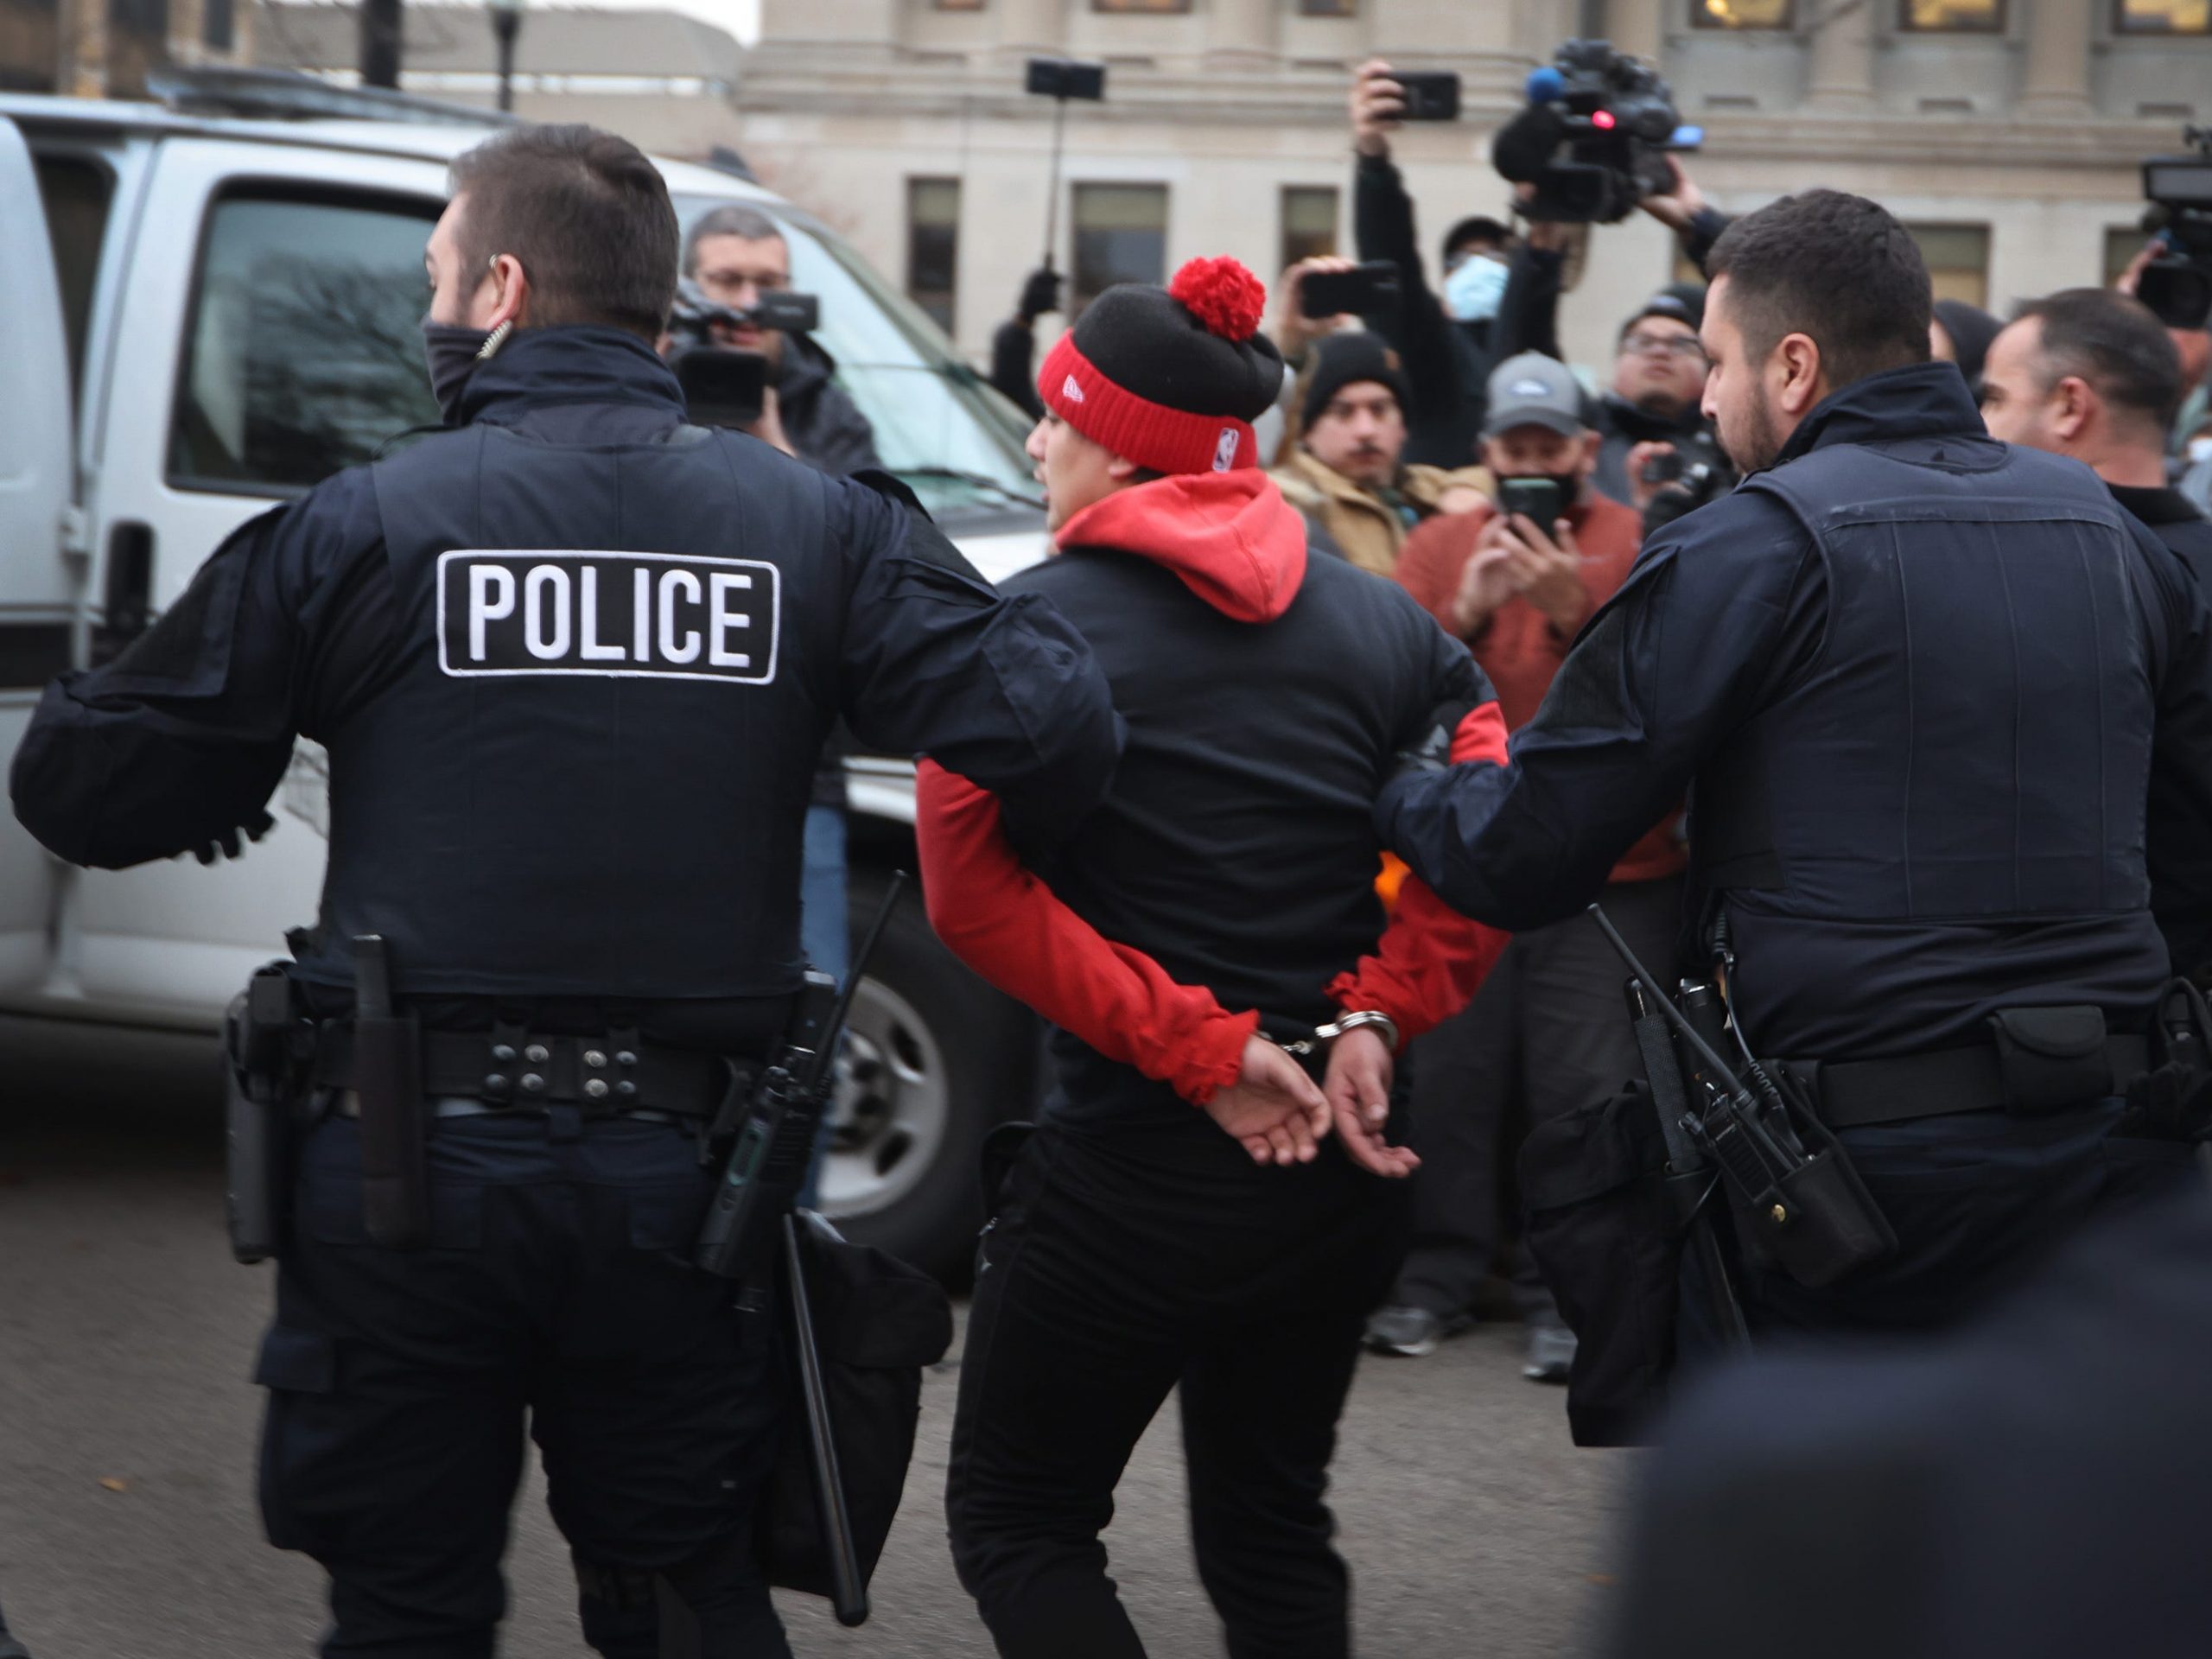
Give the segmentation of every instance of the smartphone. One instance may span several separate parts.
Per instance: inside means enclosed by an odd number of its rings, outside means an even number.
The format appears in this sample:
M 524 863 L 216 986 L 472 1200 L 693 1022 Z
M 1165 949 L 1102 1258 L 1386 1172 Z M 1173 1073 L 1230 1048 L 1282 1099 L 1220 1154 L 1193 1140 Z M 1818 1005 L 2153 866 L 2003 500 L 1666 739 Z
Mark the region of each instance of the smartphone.
M 1507 516 L 1521 515 L 1528 518 L 1548 535 L 1554 524 L 1562 515 L 1565 505 L 1560 487 L 1554 480 L 1546 478 L 1508 478 L 1498 480 L 1497 511 Z
M 1392 77 L 1404 91 L 1402 119 L 1408 122 L 1452 122 L 1460 118 L 1461 79 L 1458 72 L 1417 72 L 1397 73 Z
M 687 351 L 677 358 L 673 365 L 691 420 L 702 425 L 743 428 L 758 422 L 764 410 L 768 366 L 767 358 L 760 353 L 712 346 Z
M 1363 264 L 1347 271 L 1309 271 L 1301 281 L 1301 313 L 1306 318 L 1329 318 L 1343 314 L 1364 315 L 1391 308 L 1398 303 L 1401 291 L 1397 265 L 1386 260 Z
M 819 326 L 819 304 L 817 296 L 785 290 L 772 290 L 762 294 L 751 314 L 751 320 L 761 328 L 788 334 L 810 333 Z

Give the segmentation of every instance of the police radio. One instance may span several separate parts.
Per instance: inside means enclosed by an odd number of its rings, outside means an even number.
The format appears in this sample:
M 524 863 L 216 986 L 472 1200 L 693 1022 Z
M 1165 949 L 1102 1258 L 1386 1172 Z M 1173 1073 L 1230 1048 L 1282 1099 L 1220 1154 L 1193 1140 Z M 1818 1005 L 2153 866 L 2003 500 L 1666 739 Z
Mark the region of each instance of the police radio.
M 794 1208 L 808 1173 L 830 1088 L 836 1052 L 858 983 L 902 891 L 906 875 L 896 874 L 841 989 L 830 976 L 810 971 L 791 1026 L 778 1052 L 751 1091 L 741 1127 L 716 1122 L 710 1143 L 734 1126 L 737 1133 L 693 1252 L 698 1267 L 724 1278 L 746 1279 L 773 1258 L 782 1221 Z

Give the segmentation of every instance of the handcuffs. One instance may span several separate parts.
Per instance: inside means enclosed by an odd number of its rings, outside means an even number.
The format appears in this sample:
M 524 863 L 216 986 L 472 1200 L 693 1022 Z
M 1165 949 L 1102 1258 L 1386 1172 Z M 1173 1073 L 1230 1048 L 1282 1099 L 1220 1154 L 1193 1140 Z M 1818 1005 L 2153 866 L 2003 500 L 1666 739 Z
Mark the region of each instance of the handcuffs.
M 1380 1010 L 1368 1009 L 1346 1012 L 1333 1022 L 1315 1027 L 1313 1038 L 1280 1044 L 1286 1052 L 1298 1056 L 1309 1056 L 1316 1052 L 1317 1046 L 1326 1045 L 1354 1030 L 1368 1027 L 1376 1028 L 1389 1052 L 1395 1055 L 1401 1041 L 1395 1021 Z

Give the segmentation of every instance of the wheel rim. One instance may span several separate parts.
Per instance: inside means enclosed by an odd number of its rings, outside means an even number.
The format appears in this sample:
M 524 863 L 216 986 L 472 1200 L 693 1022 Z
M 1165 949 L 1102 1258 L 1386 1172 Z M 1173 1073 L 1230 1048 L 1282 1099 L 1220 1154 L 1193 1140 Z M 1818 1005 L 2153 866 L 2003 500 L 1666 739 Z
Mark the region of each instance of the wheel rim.
M 931 1030 L 909 1001 L 876 979 L 863 977 L 855 991 L 830 1111 L 830 1140 L 819 1175 L 821 1209 L 832 1217 L 864 1216 L 883 1211 L 909 1196 L 928 1179 L 944 1145 L 949 1109 L 949 1078 L 943 1052 Z

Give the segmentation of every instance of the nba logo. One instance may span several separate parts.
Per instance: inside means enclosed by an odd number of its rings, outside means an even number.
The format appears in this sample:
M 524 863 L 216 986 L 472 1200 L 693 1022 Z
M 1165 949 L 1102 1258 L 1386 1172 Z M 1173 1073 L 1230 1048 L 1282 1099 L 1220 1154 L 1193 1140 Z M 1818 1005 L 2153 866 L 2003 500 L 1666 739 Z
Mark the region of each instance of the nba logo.
M 1236 428 L 1226 427 L 1222 429 L 1217 442 L 1212 470 L 1218 472 L 1227 472 L 1234 467 L 1239 446 L 1239 433 Z

